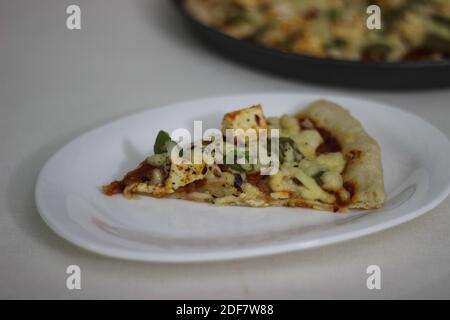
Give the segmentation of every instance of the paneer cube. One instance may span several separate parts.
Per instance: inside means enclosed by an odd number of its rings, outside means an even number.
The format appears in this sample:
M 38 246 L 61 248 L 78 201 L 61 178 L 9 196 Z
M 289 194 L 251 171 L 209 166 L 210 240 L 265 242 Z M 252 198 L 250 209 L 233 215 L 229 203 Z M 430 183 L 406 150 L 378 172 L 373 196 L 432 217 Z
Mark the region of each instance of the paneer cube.
M 198 164 L 194 164 L 187 162 L 178 164 L 172 163 L 170 168 L 169 175 L 165 183 L 166 189 L 175 190 L 197 180 L 203 179 L 206 172 L 206 163 Z
M 245 130 L 250 129 L 264 129 L 268 127 L 266 119 L 263 113 L 261 105 L 257 105 L 244 109 L 239 110 L 225 114 L 222 124 L 222 130 L 224 133 L 226 129 L 241 129 Z

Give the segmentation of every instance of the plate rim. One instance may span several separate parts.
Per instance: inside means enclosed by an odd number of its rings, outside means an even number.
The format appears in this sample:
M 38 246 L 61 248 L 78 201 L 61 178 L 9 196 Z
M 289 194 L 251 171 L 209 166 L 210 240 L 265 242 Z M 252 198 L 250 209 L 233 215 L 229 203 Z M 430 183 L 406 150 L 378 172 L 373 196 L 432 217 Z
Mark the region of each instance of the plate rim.
M 414 219 L 428 212 L 445 200 L 450 193 L 450 184 L 429 202 L 417 209 L 407 214 L 355 230 L 345 232 L 334 235 L 329 235 L 320 239 L 315 239 L 299 242 L 284 242 L 272 244 L 268 247 L 262 246 L 228 249 L 217 252 L 199 252 L 182 254 L 129 251 L 125 249 L 109 246 L 98 245 L 84 241 L 53 222 L 49 218 L 52 214 L 47 212 L 39 193 L 44 176 L 55 159 L 73 144 L 96 132 L 104 129 L 117 123 L 142 114 L 168 108 L 175 108 L 188 103 L 198 103 L 210 100 L 232 99 L 260 96 L 297 96 L 301 99 L 338 99 L 351 100 L 355 102 L 374 104 L 381 108 L 407 115 L 425 124 L 448 142 L 448 150 L 450 150 L 450 140 L 441 130 L 426 120 L 413 113 L 408 112 L 394 106 L 375 100 L 336 94 L 318 93 L 311 94 L 292 91 L 271 91 L 267 92 L 257 92 L 220 95 L 212 95 L 200 98 L 164 104 L 153 108 L 148 108 L 114 119 L 77 136 L 54 152 L 41 168 L 35 184 L 34 196 L 37 209 L 40 216 L 50 229 L 62 238 L 78 247 L 93 253 L 108 257 L 134 261 L 164 263 L 194 263 L 218 261 L 227 261 L 280 254 L 316 248 L 340 243 L 386 230 Z

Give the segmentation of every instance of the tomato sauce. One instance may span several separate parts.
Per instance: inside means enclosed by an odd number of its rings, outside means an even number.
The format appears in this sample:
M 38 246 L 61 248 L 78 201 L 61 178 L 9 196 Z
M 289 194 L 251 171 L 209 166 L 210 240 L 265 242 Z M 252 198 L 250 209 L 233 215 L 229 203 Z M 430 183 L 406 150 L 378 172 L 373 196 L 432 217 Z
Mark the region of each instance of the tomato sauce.
M 207 184 L 207 180 L 205 177 L 204 179 L 198 180 L 195 181 L 189 184 L 178 189 L 177 188 L 177 192 L 182 192 L 189 193 L 201 191 L 206 185 Z
M 267 195 L 269 195 L 272 191 L 270 188 L 269 184 L 269 180 L 270 176 L 266 175 L 262 175 L 259 173 L 253 173 L 251 174 L 247 174 L 247 182 L 255 186 L 262 192 Z
M 323 142 L 316 150 L 316 154 L 319 155 L 325 153 L 340 152 L 342 149 L 338 141 L 332 135 L 328 130 L 321 128 L 317 127 L 315 123 L 312 119 L 306 118 L 302 118 L 298 120 L 300 125 L 302 129 L 313 129 L 318 131 L 322 138 Z
M 153 166 L 144 161 L 134 170 L 127 173 L 123 180 L 119 181 L 114 181 L 108 185 L 103 186 L 102 190 L 105 195 L 111 196 L 115 194 L 123 193 L 125 187 L 134 183 L 146 182 L 151 180 L 153 171 L 157 168 Z
M 319 155 L 324 153 L 339 152 L 342 150 L 342 149 L 339 143 L 327 130 L 319 128 L 316 128 L 316 129 L 322 137 L 323 141 L 324 141 L 316 150 L 316 154 Z

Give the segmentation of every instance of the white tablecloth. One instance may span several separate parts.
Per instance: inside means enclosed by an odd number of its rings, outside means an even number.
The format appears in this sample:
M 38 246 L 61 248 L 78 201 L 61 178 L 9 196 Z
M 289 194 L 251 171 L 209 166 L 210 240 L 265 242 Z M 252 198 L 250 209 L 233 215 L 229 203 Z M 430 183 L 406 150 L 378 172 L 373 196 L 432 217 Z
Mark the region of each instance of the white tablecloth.
M 341 244 L 300 252 L 232 262 L 172 265 L 128 262 L 101 257 L 77 248 L 54 234 L 39 217 L 34 202 L 34 184 L 40 168 L 57 149 L 87 130 L 130 113 L 170 103 L 204 96 L 267 91 L 288 91 L 339 94 L 381 101 L 419 115 L 450 136 L 450 90 L 404 92 L 360 91 L 311 85 L 273 76 L 229 61 L 208 50 L 188 32 L 167 0 L 146 0 L 124 1 L 119 0 L 75 1 L 81 8 L 81 30 L 68 31 L 66 27 L 66 1 L 50 0 L 0 1 L 0 298 L 450 298 L 450 202 L 448 198 L 439 206 L 420 218 L 383 232 Z M 382 273 L 381 290 L 368 290 L 366 286 L 366 267 L 373 264 L 380 266 Z M 81 267 L 81 290 L 67 290 L 66 285 L 66 267 L 73 264 Z

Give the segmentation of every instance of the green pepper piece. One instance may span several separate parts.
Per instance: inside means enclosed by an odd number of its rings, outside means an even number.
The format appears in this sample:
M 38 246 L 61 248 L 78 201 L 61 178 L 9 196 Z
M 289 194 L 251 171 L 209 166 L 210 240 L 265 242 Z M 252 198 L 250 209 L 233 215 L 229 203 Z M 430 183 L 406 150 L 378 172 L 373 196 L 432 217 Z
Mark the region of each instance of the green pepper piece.
M 282 162 L 283 163 L 286 156 L 286 153 L 289 148 L 293 149 L 294 155 L 294 160 L 298 162 L 299 161 L 303 159 L 303 155 L 298 149 L 295 143 L 291 138 L 285 137 L 280 137 L 279 140 L 280 153 L 279 158 L 280 156 L 280 162 Z
M 326 46 L 328 49 L 332 49 L 336 48 L 337 49 L 341 49 L 347 46 L 348 44 L 348 43 L 345 39 L 339 38 L 334 38 L 336 39 L 332 39 Z
M 228 164 L 225 166 L 227 166 L 232 169 L 239 172 L 245 172 L 246 170 L 239 164 Z
M 154 153 L 157 154 L 161 154 L 167 152 L 167 142 L 171 141 L 171 137 L 170 136 L 166 131 L 160 130 L 155 141 L 154 146 Z
M 331 9 L 326 12 L 326 16 L 332 23 L 336 22 L 340 19 L 341 15 L 341 12 L 339 10 L 335 9 Z
M 235 148 L 233 156 L 235 158 L 233 159 L 234 163 L 230 164 L 226 163 L 226 154 L 223 155 L 223 160 L 225 165 L 230 168 L 236 171 L 241 172 L 250 172 L 254 170 L 254 165 L 247 162 L 251 161 L 250 160 L 249 151 L 245 149 L 244 156 L 247 163 L 243 164 L 238 164 L 237 161 L 237 151 Z
M 312 176 L 313 178 L 320 187 L 323 185 L 323 181 L 321 179 L 322 174 L 326 172 L 326 170 L 324 169 L 322 169 L 317 172 L 317 173 Z

